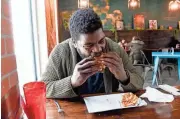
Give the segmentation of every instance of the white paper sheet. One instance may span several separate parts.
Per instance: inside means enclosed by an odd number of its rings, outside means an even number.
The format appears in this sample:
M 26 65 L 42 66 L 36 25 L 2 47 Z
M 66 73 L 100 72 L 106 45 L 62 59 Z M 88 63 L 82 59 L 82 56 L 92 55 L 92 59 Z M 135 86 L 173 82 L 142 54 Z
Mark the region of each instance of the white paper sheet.
M 162 92 L 154 88 L 148 87 L 146 87 L 146 92 L 139 97 L 146 98 L 148 98 L 149 101 L 154 102 L 172 102 L 174 99 L 173 95 L 169 94 L 162 93 Z
M 98 112 L 107 111 L 116 109 L 131 108 L 129 107 L 123 107 L 121 104 L 122 97 L 123 93 L 119 94 L 115 94 L 105 95 L 98 96 L 86 97 L 84 99 L 85 102 L 89 113 L 93 113 Z M 147 104 L 143 99 L 142 101 L 139 97 L 138 104 L 135 106 L 130 106 L 132 107 L 136 107 L 148 105 Z
M 180 90 L 176 88 L 166 84 L 162 85 L 159 85 L 159 89 L 160 87 L 161 89 L 166 91 L 176 96 L 180 96 L 180 92 L 177 92 Z

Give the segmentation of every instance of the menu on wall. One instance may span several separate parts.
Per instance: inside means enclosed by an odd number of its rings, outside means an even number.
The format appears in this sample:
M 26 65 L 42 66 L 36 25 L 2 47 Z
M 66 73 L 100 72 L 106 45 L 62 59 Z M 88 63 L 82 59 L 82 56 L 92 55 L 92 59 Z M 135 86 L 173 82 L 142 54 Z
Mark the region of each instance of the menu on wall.
M 145 20 L 144 15 L 140 14 L 135 14 L 134 17 L 134 29 L 141 30 L 145 29 Z

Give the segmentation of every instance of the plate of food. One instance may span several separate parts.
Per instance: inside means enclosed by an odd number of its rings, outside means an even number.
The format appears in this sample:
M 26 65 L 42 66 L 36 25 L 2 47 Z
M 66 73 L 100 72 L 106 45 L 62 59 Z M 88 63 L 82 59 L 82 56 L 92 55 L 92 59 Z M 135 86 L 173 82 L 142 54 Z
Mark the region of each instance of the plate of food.
M 104 95 L 96 96 L 84 97 L 84 99 L 87 109 L 89 113 L 93 113 L 107 111 L 118 109 L 120 109 L 136 107 L 146 106 L 148 104 L 145 101 L 135 95 L 136 94 L 130 93 L 118 93 L 120 94 L 116 94 Z

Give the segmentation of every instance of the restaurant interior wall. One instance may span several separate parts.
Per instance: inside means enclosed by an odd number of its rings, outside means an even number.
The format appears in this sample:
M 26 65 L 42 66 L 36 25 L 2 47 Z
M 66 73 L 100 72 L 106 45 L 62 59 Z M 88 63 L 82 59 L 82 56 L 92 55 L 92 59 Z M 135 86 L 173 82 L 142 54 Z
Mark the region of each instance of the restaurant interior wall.
M 157 20 L 158 26 L 162 25 L 165 27 L 163 28 L 168 28 L 170 26 L 174 28 L 177 28 L 178 26 L 178 21 L 180 21 L 180 16 L 179 11 L 171 12 L 173 11 L 168 11 L 168 8 L 169 0 L 141 0 L 140 3 L 140 8 L 132 10 L 129 10 L 128 7 L 128 0 L 89 0 L 90 2 L 90 8 L 93 8 L 100 16 L 101 20 L 105 20 L 106 18 L 107 22 L 103 25 L 104 29 L 108 30 L 112 28 L 112 23 L 110 19 L 107 19 L 108 15 L 109 14 L 113 14 L 113 11 L 118 10 L 122 13 L 122 20 L 124 21 L 124 25 L 125 27 L 129 25 L 133 26 L 133 15 L 137 14 L 141 14 L 144 15 L 145 19 L 145 29 L 148 29 L 149 27 L 149 20 Z M 78 9 L 78 4 L 77 0 L 58 0 L 59 14 L 62 20 L 67 20 L 71 15 L 74 11 Z

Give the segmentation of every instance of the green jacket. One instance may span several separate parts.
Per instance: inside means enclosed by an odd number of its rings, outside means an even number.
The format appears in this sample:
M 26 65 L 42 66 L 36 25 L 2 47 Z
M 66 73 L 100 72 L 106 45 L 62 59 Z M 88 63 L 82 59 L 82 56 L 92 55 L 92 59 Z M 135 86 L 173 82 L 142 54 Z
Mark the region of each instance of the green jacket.
M 49 98 L 70 98 L 78 96 L 78 95 L 74 90 L 71 85 L 71 76 L 73 73 L 74 68 L 77 63 L 77 54 L 76 50 L 73 45 L 71 38 L 60 43 L 54 48 L 49 57 L 49 60 L 45 71 L 42 76 L 42 82 L 43 80 L 46 84 L 46 97 Z M 124 65 L 124 69 L 129 73 L 130 78 L 130 82 L 126 85 L 121 84 L 114 76 L 109 70 L 110 69 L 106 68 L 103 74 L 104 83 L 105 87 L 105 91 L 106 93 L 110 93 L 116 91 L 118 91 L 118 89 L 123 89 L 123 91 L 135 91 L 141 89 L 142 89 L 144 81 L 143 79 L 138 73 L 135 68 L 130 61 L 129 62 L 128 56 L 124 50 L 116 43 L 110 39 L 106 37 L 106 47 L 107 51 L 116 52 L 117 52 L 122 59 Z

